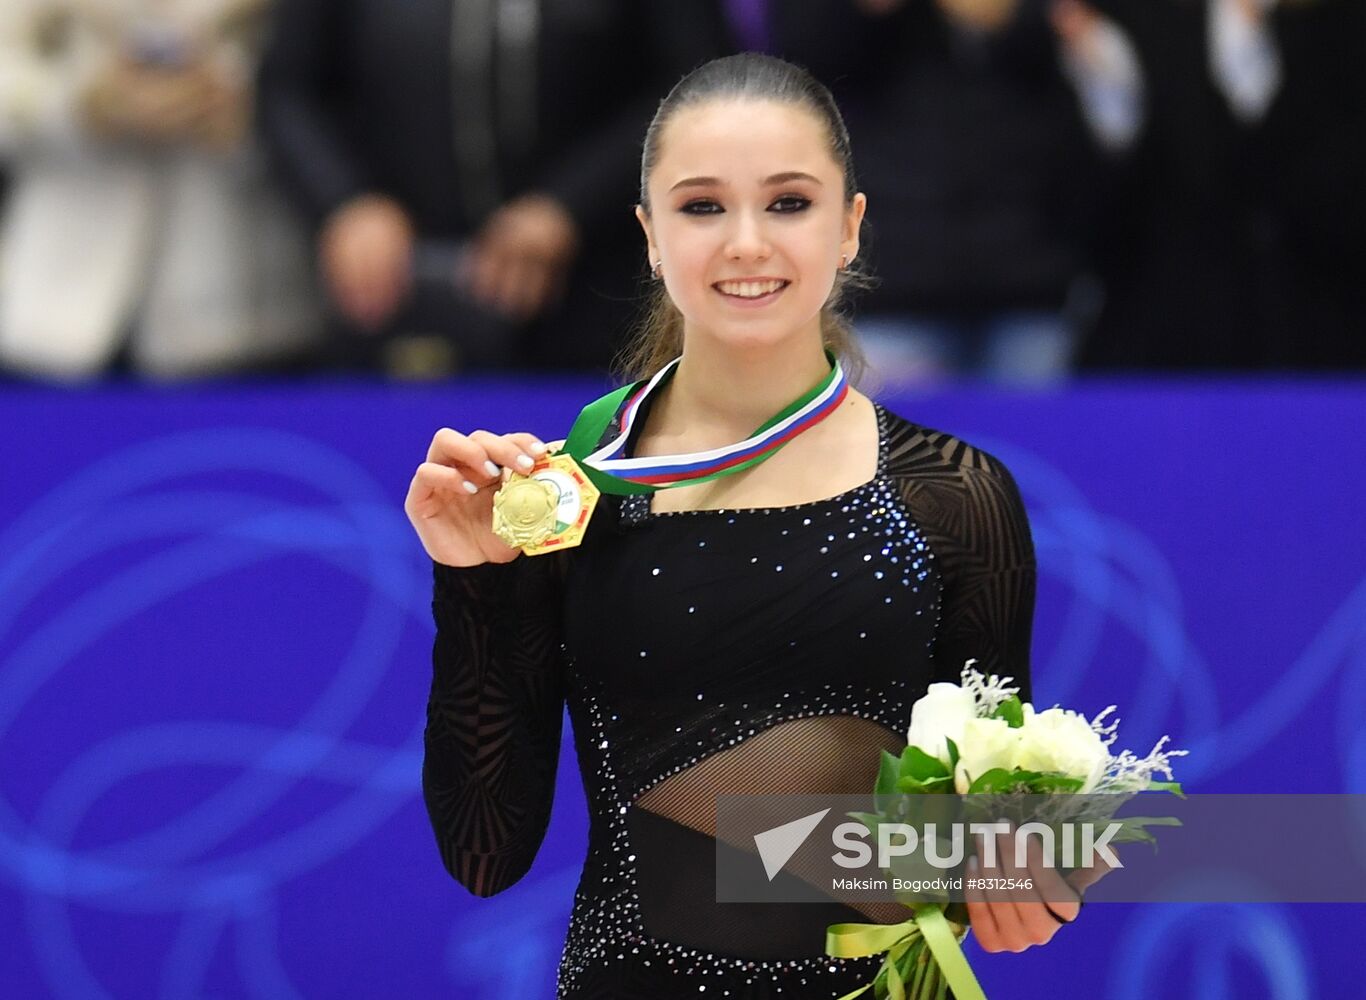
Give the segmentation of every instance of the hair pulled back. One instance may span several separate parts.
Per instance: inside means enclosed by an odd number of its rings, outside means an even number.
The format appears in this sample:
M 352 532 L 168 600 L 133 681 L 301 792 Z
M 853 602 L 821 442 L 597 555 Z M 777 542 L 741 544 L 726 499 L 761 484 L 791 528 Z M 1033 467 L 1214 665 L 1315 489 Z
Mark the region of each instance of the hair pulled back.
M 815 117 L 824 130 L 832 158 L 842 169 L 846 206 L 852 202 L 857 190 L 848 130 L 829 90 L 805 69 L 774 57 L 755 53 L 744 53 L 712 60 L 693 70 L 677 83 L 660 104 L 646 132 L 643 144 L 640 181 L 640 205 L 648 217 L 652 212 L 647 185 L 661 154 L 661 136 L 668 125 L 681 110 L 715 100 L 772 101 L 803 108 Z M 661 282 L 654 282 L 634 339 L 620 354 L 615 366 L 625 382 L 650 377 L 683 350 L 683 318 Z M 823 344 L 839 356 L 852 382 L 857 382 L 865 366 L 850 325 L 839 309 L 847 289 L 867 286 L 867 277 L 853 265 L 838 271 L 832 293 L 820 312 Z

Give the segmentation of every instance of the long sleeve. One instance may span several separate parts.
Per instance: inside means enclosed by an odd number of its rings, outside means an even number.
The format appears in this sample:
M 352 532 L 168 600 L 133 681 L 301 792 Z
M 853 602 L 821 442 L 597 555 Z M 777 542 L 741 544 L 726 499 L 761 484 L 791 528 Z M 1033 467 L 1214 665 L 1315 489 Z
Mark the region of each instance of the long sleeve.
M 966 659 L 976 659 L 979 671 L 1013 677 L 1023 700 L 1032 700 L 1030 648 L 1037 579 L 1035 552 L 1027 516 L 1018 488 L 1008 468 L 992 455 L 951 435 L 905 423 L 895 431 L 893 468 L 907 502 L 930 541 L 942 583 L 940 622 L 933 649 L 935 680 L 956 681 Z
M 561 645 L 562 569 L 557 555 L 463 568 L 434 564 L 433 613 L 436 625 L 432 682 L 424 740 L 423 794 L 443 863 L 450 874 L 477 896 L 489 896 L 509 888 L 527 872 L 544 837 L 551 811 L 561 734 L 565 686 Z

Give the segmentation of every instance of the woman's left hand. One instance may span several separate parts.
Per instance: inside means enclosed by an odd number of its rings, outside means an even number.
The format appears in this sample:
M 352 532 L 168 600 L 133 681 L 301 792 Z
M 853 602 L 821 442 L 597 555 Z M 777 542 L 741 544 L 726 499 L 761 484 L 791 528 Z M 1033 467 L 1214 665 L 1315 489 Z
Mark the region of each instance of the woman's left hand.
M 972 929 L 983 949 L 989 952 L 1021 952 L 1034 945 L 1047 943 L 1062 926 L 1075 920 L 1081 909 L 1081 892 L 1109 872 L 1111 867 L 1098 856 L 1090 868 L 1079 868 L 1064 876 L 1057 868 L 1044 866 L 1039 838 L 1027 837 L 1026 868 L 1016 866 L 1014 854 L 1014 830 L 1008 833 L 995 835 L 994 865 L 987 867 L 983 864 L 982 838 L 978 836 L 978 853 L 964 874 L 964 893 Z M 1014 889 L 991 884 L 993 880 L 1014 880 Z

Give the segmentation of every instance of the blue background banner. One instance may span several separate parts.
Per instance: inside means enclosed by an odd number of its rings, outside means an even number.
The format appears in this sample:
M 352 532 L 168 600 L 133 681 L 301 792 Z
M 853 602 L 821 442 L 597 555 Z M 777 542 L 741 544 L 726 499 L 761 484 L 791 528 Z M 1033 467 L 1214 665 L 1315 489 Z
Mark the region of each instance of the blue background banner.
M 486 901 L 473 898 L 442 871 L 420 798 L 421 727 L 430 669 L 430 568 L 401 510 L 408 482 L 436 427 L 524 429 L 559 438 L 597 382 L 469 381 L 429 388 L 339 384 L 61 390 L 9 387 L 0 402 L 0 936 L 0 997 L 549 997 L 585 840 L 584 795 L 566 742 L 551 829 L 532 872 L 510 891 Z M 1144 754 L 1162 732 L 1191 751 L 1177 774 L 1194 791 L 1366 792 L 1366 444 L 1366 385 L 1257 382 L 1085 382 L 1051 393 L 961 387 L 885 401 L 895 412 L 993 451 L 1015 472 L 1029 511 L 1041 571 L 1034 646 L 1035 698 L 1091 712 L 1118 703 L 1122 744 Z M 991 997 L 1340 998 L 1360 995 L 1362 905 L 1094 905 L 1048 944 L 1020 954 L 970 954 Z M 1360 881 L 1362 856 L 1322 860 Z

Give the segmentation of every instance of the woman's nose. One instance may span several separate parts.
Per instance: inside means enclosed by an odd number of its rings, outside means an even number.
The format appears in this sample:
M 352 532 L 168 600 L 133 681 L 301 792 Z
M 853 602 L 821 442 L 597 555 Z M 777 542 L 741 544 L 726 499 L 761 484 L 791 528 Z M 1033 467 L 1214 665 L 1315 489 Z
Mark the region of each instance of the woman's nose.
M 764 220 L 755 213 L 744 211 L 733 212 L 734 226 L 729 236 L 726 248 L 727 257 L 734 260 L 765 260 L 771 255 L 771 248 L 765 230 Z

